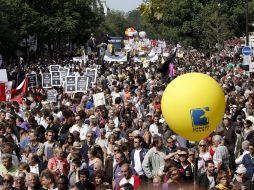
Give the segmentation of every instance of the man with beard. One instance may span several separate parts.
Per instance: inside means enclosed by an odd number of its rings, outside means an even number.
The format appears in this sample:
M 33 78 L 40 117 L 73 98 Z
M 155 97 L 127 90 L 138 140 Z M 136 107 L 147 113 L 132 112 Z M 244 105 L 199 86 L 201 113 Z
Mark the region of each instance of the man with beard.
M 207 160 L 205 163 L 206 172 L 205 172 L 201 174 L 197 177 L 197 185 L 199 190 L 205 190 L 209 189 L 209 190 L 213 188 L 215 185 L 215 174 L 214 172 L 215 168 L 214 164 L 212 160 Z

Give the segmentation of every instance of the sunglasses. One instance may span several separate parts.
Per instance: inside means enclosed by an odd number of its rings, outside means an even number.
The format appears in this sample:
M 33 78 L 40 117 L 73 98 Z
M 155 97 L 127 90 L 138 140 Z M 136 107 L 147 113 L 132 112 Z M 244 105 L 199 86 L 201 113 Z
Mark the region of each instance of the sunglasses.
M 207 146 L 203 144 L 202 146 L 202 144 L 198 146 L 202 147 L 206 147 Z
M 171 141 L 166 142 L 169 144 L 173 144 L 175 142 Z
M 179 156 L 183 157 L 187 156 L 187 154 L 179 154 Z
M 8 182 L 12 182 L 10 180 L 4 179 L 3 181 L 4 183 Z
M 119 151 L 119 149 L 114 149 L 114 153 L 115 152 Z

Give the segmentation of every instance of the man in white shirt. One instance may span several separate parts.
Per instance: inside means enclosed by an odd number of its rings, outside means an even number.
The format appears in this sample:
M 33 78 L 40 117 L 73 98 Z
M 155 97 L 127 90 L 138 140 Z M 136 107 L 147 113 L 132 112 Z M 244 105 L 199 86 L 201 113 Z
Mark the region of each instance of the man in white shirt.
M 88 125 L 84 124 L 79 115 L 78 114 L 75 118 L 75 122 L 76 122 L 69 130 L 70 133 L 74 133 L 72 132 L 76 131 L 80 133 L 82 128 L 83 128 L 83 131 L 81 132 L 85 133 L 85 134 L 83 134 L 85 137 L 87 131 L 88 129 Z
M 150 125 L 149 130 L 149 131 L 152 135 L 152 136 L 156 134 L 158 135 L 159 133 L 159 116 L 155 115 L 154 117 L 154 121 L 153 124 Z
M 136 136 L 134 139 L 134 148 L 131 152 L 130 156 L 131 162 L 132 167 L 133 167 L 141 179 L 141 180 L 145 178 L 145 175 L 142 167 L 142 163 L 146 154 L 148 150 L 144 148 L 142 148 L 143 138 L 139 136 Z
M 106 131 L 106 133 L 105 137 L 108 139 L 108 138 L 113 132 L 114 127 L 115 129 L 115 124 L 113 120 L 111 119 L 109 119 L 108 122 L 105 127 Z

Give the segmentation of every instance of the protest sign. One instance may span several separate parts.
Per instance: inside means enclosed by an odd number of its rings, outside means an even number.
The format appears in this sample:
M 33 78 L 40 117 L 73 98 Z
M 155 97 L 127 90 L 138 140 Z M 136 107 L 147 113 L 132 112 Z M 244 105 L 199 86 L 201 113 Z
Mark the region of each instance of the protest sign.
M 51 88 L 52 84 L 51 86 L 51 73 L 43 73 L 42 76 L 42 87 L 45 88 Z
M 102 93 L 98 93 L 93 95 L 93 99 L 95 107 L 97 107 L 101 105 L 105 105 L 106 103 L 105 99 L 104 92 L 100 92 Z
M 76 88 L 76 92 L 83 92 L 87 91 L 88 87 L 89 77 L 83 76 L 79 76 L 77 77 L 77 81 L 76 86 L 77 84 Z
M 11 99 L 11 93 L 12 85 L 12 81 L 7 82 L 5 83 L 6 95 L 6 101 L 10 101 Z
M 69 70 L 69 68 L 67 68 L 61 67 L 59 70 L 61 74 L 61 80 L 63 83 L 66 79 L 66 76 L 68 76 Z
M 0 82 L 4 82 L 2 83 L 8 82 L 7 74 L 6 69 L 0 69 Z
M 60 67 L 59 65 L 50 65 L 50 72 L 57 71 L 59 71 Z
M 66 92 L 69 93 L 75 93 L 76 91 L 76 77 L 74 76 L 70 76 L 66 77 Z
M 97 69 L 86 68 L 86 72 L 85 75 L 90 77 L 91 79 L 91 83 L 96 83 L 97 71 Z
M 61 76 L 59 71 L 53 71 L 55 72 L 51 72 L 52 76 L 52 80 L 51 78 L 52 81 L 51 83 L 52 85 L 53 86 L 61 86 Z
M 51 89 L 47 91 L 47 101 L 50 102 L 57 102 L 57 91 L 55 89 Z
M 34 87 L 38 86 L 37 85 L 37 74 L 28 74 L 26 75 L 28 79 L 28 86 L 29 88 Z

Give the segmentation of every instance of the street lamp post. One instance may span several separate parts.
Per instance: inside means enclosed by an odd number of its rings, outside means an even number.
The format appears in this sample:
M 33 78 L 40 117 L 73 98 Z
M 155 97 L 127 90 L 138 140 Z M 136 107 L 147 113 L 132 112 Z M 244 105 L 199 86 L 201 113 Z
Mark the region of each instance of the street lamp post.
M 246 29 L 246 46 L 249 46 L 249 30 L 248 19 L 249 15 L 248 10 L 248 0 L 245 0 L 245 23 L 246 27 L 245 25 Z

